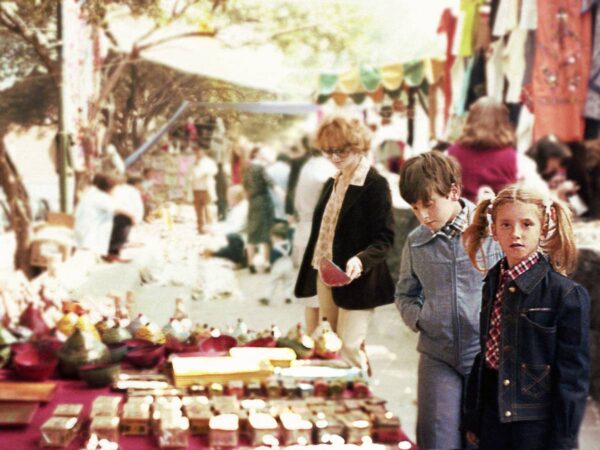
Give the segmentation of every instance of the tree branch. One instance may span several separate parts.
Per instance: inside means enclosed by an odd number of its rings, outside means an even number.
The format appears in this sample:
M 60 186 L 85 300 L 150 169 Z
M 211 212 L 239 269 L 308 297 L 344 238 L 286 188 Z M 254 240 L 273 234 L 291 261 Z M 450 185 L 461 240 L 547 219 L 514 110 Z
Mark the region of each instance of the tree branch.
M 194 32 L 187 32 L 159 39 L 155 41 L 145 44 L 138 46 L 134 49 L 140 52 L 148 49 L 171 41 L 189 37 L 213 37 L 216 35 L 216 31 L 196 31 Z
M 49 50 L 43 43 L 39 34 L 31 30 L 23 20 L 19 16 L 8 11 L 5 6 L 0 3 L 0 24 L 7 28 L 11 32 L 18 36 L 31 45 L 43 64 L 51 75 L 54 82 L 58 87 L 59 81 L 59 75 L 56 62 L 51 58 Z

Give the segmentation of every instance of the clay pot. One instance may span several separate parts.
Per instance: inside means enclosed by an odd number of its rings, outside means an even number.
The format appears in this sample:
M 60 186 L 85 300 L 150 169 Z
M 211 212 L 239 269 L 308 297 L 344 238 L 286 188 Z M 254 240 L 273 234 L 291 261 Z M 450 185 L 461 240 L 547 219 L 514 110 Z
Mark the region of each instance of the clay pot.
M 110 385 L 115 380 L 119 373 L 121 365 L 113 363 L 105 363 L 103 364 L 87 364 L 79 367 L 79 372 L 80 378 L 86 382 L 91 387 L 102 387 Z
M 69 377 L 76 377 L 80 366 L 87 364 L 98 363 L 107 363 L 110 359 L 110 354 L 106 345 L 99 341 L 90 333 L 84 332 L 77 328 L 58 353 L 60 361 L 60 369 L 64 376 Z
M 132 338 L 131 333 L 125 328 L 118 326 L 120 325 L 116 325 L 104 331 L 102 335 L 102 342 L 108 345 L 111 344 L 123 343 L 125 341 Z

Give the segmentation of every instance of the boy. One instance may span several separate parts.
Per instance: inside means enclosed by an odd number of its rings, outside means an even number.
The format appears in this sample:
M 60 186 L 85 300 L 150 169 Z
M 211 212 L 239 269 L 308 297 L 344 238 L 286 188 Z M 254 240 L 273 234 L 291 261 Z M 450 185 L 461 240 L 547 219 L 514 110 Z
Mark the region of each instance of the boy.
M 291 301 L 294 280 L 296 275 L 291 258 L 291 245 L 289 227 L 287 223 L 280 222 L 276 224 L 271 228 L 270 235 L 272 244 L 270 277 L 267 283 L 268 286 L 266 296 L 258 301 L 263 305 L 269 305 L 271 301 L 275 304 L 290 303 Z
M 403 250 L 400 274 L 395 293 L 395 302 L 406 325 L 420 334 L 417 349 L 420 353 L 417 395 L 418 406 L 417 427 L 417 444 L 422 450 L 463 448 L 460 423 L 464 384 L 469 373 L 475 356 L 479 350 L 478 333 L 483 275 L 472 266 L 461 242 L 461 234 L 470 223 L 474 205 L 461 197 L 461 174 L 457 161 L 438 152 L 429 152 L 407 160 L 400 172 L 400 194 L 409 203 L 421 225 L 409 234 Z M 488 267 L 494 264 L 501 258 L 501 249 L 488 237 L 482 248 Z

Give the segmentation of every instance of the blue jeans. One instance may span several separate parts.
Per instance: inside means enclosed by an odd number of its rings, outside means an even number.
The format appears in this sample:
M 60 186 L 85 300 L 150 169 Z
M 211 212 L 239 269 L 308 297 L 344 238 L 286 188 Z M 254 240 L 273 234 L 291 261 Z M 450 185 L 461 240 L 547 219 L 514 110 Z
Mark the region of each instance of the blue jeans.
M 417 431 L 417 445 L 422 450 L 454 450 L 464 448 L 460 424 L 465 378 L 461 373 L 451 366 L 444 362 L 421 353 L 419 361 L 417 394 L 418 404 Z

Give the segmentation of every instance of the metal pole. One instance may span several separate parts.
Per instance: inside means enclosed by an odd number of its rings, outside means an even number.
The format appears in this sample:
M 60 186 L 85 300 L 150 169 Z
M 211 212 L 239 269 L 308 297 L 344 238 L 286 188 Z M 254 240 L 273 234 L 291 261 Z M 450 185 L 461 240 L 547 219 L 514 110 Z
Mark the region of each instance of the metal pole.
M 64 27 L 69 25 L 63 22 L 63 0 L 58 0 L 57 14 L 59 50 L 59 68 L 60 72 L 59 85 L 59 118 L 57 140 L 57 159 L 59 178 L 59 189 L 60 211 L 64 213 L 68 212 L 67 205 L 67 162 L 68 140 L 66 109 L 67 103 L 65 84 L 66 84 L 66 71 L 64 53 Z

